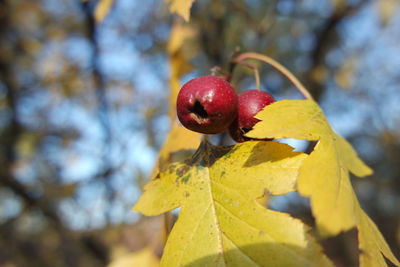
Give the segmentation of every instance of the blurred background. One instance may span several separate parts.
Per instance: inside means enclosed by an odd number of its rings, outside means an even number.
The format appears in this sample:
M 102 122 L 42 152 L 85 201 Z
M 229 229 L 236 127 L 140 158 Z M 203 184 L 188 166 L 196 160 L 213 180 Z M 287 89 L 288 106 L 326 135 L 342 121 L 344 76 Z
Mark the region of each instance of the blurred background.
M 131 210 L 150 174 L 169 129 L 168 105 L 170 65 L 166 48 L 172 25 L 182 19 L 170 14 L 164 1 L 114 0 L 106 18 L 97 24 L 93 14 L 98 1 L 24 0 L 0 0 L 0 266 L 105 266 L 115 257 L 129 251 L 136 251 L 150 244 L 156 243 L 162 227 L 162 218 L 144 218 Z M 269 55 L 287 67 L 301 80 L 320 103 L 334 129 L 350 141 L 362 157 L 376 172 L 369 178 L 352 180 L 363 207 L 377 224 L 396 255 L 400 259 L 400 1 L 394 0 L 197 0 L 192 8 L 190 25 L 197 35 L 185 45 L 185 54 L 190 55 L 193 71 L 183 77 L 183 82 L 196 76 L 208 74 L 210 68 L 217 65 L 226 68 L 234 53 L 252 51 Z M 357 265 L 356 232 L 351 231 L 323 242 L 327 253 L 340 267 Z M 301 97 L 283 77 L 267 66 L 260 68 L 262 87 L 278 99 Z M 271 203 L 309 223 L 314 224 L 306 202 L 294 195 Z M 250 70 L 238 70 L 233 80 L 235 86 L 241 90 L 255 88 L 255 82 Z M 221 143 L 232 143 L 228 136 L 223 136 Z M 293 142 L 301 150 L 304 144 Z

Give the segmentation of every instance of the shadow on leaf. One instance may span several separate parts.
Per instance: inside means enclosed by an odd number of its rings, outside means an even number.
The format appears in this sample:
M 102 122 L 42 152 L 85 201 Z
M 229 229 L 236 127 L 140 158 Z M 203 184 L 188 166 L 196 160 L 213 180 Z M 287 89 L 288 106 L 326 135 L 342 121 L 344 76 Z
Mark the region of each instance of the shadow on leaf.
M 293 157 L 298 155 L 300 152 L 295 152 L 288 154 L 294 149 L 288 145 L 274 141 L 257 141 L 257 144 L 255 144 L 248 158 L 243 167 L 251 167 L 267 162 L 267 161 L 272 162 L 279 161 L 290 157 L 289 154 Z
M 315 253 L 315 251 L 297 246 L 287 244 L 267 243 L 249 245 L 231 249 L 222 253 L 207 256 L 196 260 L 188 264 L 182 265 L 186 267 L 209 267 L 226 266 L 231 267 L 261 266 L 276 267 L 280 266 L 284 267 L 315 266 L 333 266 L 328 258 L 321 253 Z M 228 244 L 233 246 L 233 244 Z

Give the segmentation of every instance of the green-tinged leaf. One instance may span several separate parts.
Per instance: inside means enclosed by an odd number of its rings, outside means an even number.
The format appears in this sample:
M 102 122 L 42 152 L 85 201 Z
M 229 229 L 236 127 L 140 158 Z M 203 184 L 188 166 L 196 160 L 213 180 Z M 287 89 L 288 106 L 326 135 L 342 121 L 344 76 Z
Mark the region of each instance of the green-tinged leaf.
M 362 266 L 385 266 L 382 254 L 398 266 L 398 263 L 379 231 L 361 208 L 353 189 L 349 177 L 349 171 L 360 177 L 371 174 L 372 170 L 360 160 L 355 151 L 347 141 L 335 133 L 331 128 L 319 106 L 313 100 L 286 100 L 273 103 L 257 114 L 256 117 L 261 120 L 247 136 L 255 138 L 293 138 L 311 140 L 319 140 L 313 151 L 304 161 L 300 169 L 297 184 L 300 194 L 311 197 L 312 210 L 321 234 L 328 237 L 357 226 L 359 233 L 359 246 L 363 253 L 359 256 Z
M 287 214 L 270 210 L 258 204 L 256 199 L 264 194 L 264 189 L 274 194 L 281 194 L 293 191 L 299 167 L 306 156 L 300 153 L 293 152 L 291 147 L 276 142 L 251 141 L 231 147 L 215 147 L 206 142 L 202 144 L 191 160 L 171 165 L 154 180 L 147 185 L 144 193 L 133 209 L 147 215 L 156 215 L 181 207 L 180 215 L 168 239 L 161 262 L 161 266 L 331 266 L 330 261 L 323 255 L 319 246 L 307 233 L 307 227 L 300 221 L 291 217 Z

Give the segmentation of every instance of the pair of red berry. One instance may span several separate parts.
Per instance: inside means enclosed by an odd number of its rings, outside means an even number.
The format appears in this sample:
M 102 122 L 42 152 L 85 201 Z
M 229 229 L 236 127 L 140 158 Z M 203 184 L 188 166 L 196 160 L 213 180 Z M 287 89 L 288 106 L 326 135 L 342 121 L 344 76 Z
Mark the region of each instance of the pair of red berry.
M 224 132 L 229 126 L 229 131 L 232 138 L 239 143 L 249 139 L 243 135 L 250 130 L 259 120 L 253 117 L 262 109 L 275 101 L 273 97 L 265 92 L 257 90 L 249 90 L 237 95 L 234 88 L 226 81 L 220 78 L 213 76 L 203 76 L 191 80 L 182 87 L 178 95 L 177 102 L 177 114 L 180 121 L 185 127 L 193 131 L 208 134 L 215 134 Z

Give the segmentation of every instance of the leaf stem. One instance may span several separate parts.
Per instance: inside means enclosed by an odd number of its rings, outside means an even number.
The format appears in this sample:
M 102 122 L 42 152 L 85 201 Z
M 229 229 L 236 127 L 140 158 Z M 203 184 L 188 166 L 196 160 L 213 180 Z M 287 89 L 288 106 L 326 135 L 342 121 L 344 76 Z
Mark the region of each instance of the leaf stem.
M 259 72 L 257 67 L 255 67 L 254 72 L 256 83 L 256 89 L 259 91 L 261 91 L 260 81 Z
M 209 151 L 209 136 L 208 134 L 204 134 L 203 136 L 203 140 L 205 151 L 206 152 L 205 155 L 205 161 L 207 166 L 211 165 L 210 164 Z
M 233 64 L 234 63 L 238 64 L 247 59 L 253 59 L 258 60 L 270 65 L 280 72 L 292 82 L 293 84 L 306 99 L 310 99 L 313 100 L 313 98 L 309 92 L 296 77 L 286 68 L 278 62 L 268 56 L 252 52 L 248 52 L 246 53 L 240 54 L 240 55 L 233 59 Z

